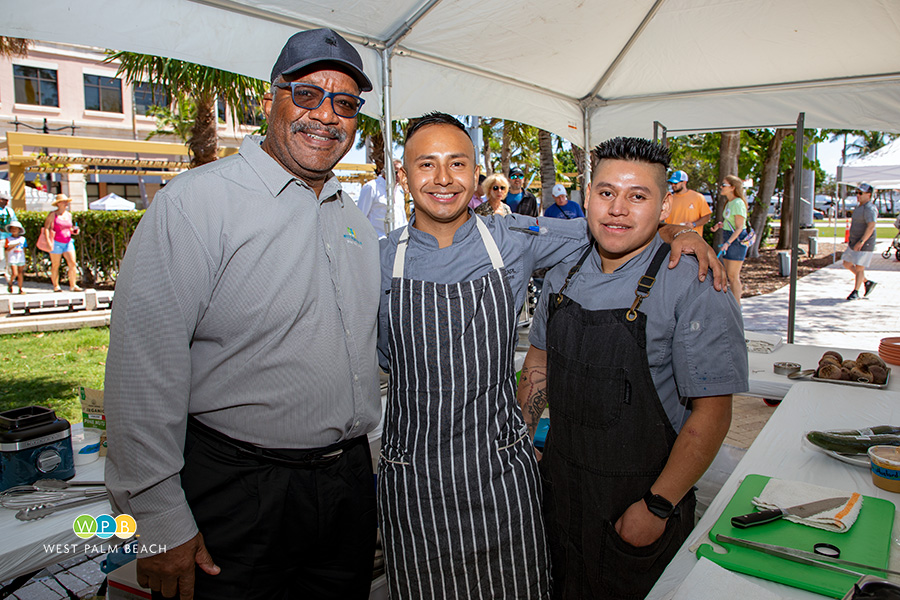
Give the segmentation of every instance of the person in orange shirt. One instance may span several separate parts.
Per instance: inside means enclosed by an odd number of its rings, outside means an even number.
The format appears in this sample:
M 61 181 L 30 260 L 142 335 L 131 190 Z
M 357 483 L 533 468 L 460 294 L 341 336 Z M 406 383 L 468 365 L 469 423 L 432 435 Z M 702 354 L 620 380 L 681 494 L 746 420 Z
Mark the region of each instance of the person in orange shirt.
M 689 226 L 702 236 L 704 224 L 711 218 L 711 210 L 703 195 L 695 191 L 687 189 L 688 174 L 684 171 L 678 170 L 667 180 L 671 185 L 673 194 L 670 213 L 665 222 L 669 224 L 673 224 Z

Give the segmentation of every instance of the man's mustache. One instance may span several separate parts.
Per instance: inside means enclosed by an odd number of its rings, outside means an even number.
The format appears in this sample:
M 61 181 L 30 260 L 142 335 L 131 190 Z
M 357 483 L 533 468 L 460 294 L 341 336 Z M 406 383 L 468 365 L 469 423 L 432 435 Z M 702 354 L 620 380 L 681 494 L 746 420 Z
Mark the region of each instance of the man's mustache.
M 347 133 L 339 128 L 333 127 L 324 127 L 314 125 L 300 121 L 294 121 L 291 125 L 291 133 L 304 133 L 317 135 L 334 138 L 340 142 L 344 142 L 347 137 Z

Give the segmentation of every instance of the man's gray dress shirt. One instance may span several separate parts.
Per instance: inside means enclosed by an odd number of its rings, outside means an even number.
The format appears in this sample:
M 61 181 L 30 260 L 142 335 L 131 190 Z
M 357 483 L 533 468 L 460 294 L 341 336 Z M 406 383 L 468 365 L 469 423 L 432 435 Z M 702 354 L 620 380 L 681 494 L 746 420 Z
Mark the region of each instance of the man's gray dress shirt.
M 267 448 L 317 448 L 368 433 L 379 423 L 381 411 L 375 350 L 379 286 L 378 241 L 370 224 L 332 175 L 319 196 L 261 149 L 259 138 L 246 138 L 238 154 L 181 174 L 158 193 L 130 241 L 117 282 L 104 394 L 110 444 L 105 477 L 116 509 L 134 516 L 142 544 L 165 544 L 170 550 L 198 532 L 180 484 L 187 414 L 229 436 Z

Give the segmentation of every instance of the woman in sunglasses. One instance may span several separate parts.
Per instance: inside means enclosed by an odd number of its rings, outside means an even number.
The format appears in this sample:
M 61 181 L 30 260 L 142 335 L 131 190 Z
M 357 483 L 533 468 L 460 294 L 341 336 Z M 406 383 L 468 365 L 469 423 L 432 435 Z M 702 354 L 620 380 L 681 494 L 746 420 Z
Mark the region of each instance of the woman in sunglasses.
M 489 176 L 484 180 L 483 187 L 485 191 L 487 200 L 475 209 L 475 213 L 484 216 L 488 216 L 495 214 L 502 216 L 506 216 L 512 214 L 511 207 L 504 202 L 509 190 L 509 180 L 502 174 L 496 173 Z

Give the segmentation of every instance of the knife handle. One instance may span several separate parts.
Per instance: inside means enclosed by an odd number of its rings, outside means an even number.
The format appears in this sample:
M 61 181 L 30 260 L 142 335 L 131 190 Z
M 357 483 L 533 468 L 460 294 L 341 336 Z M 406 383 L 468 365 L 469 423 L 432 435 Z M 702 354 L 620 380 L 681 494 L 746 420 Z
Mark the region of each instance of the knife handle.
M 784 515 L 781 509 L 772 509 L 770 510 L 760 511 L 734 517 L 731 520 L 732 526 L 742 529 L 761 524 L 772 522 L 779 519 Z

